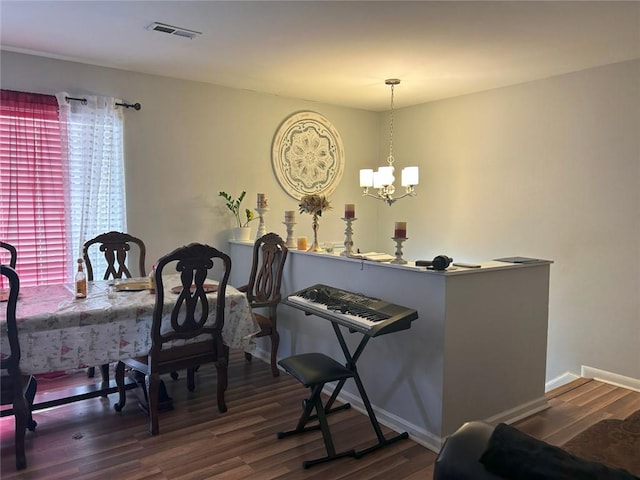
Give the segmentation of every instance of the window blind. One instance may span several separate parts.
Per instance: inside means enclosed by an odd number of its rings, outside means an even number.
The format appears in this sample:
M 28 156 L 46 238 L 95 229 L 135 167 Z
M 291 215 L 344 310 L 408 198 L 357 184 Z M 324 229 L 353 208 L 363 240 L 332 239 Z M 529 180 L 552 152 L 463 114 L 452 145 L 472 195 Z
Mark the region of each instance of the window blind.
M 67 166 L 62 152 L 60 123 L 58 119 L 58 104 L 54 96 L 2 90 L 0 106 L 0 239 L 17 247 L 18 257 L 16 268 L 23 286 L 64 281 L 66 277 L 67 251 L 66 246 L 67 230 L 65 210 L 65 194 L 64 180 Z

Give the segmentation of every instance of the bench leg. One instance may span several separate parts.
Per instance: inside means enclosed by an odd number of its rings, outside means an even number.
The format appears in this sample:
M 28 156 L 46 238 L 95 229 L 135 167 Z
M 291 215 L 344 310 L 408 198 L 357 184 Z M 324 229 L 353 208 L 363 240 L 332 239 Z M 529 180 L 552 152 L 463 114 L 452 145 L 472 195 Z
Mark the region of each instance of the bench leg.
M 276 438 L 281 439 L 296 434 L 320 429 L 321 430 L 327 456 L 311 460 L 303 461 L 302 466 L 306 469 L 314 465 L 341 458 L 348 457 L 355 457 L 355 450 L 351 449 L 340 453 L 336 453 L 329 426 L 327 419 L 327 413 L 322 403 L 321 395 L 324 384 L 318 384 L 311 387 L 311 397 L 303 402 L 303 411 L 295 429 L 288 431 L 278 433 Z M 306 426 L 307 422 L 317 417 L 318 424 L 310 426 Z M 317 414 L 312 417 L 312 413 L 315 408 Z

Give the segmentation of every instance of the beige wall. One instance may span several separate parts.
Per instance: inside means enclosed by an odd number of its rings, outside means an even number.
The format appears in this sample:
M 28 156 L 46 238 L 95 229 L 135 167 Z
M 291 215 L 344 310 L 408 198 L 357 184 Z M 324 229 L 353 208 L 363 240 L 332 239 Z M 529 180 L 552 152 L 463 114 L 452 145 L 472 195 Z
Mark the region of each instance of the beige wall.
M 343 139 L 346 166 L 342 182 L 330 199 L 336 208 L 323 215 L 320 226 L 320 241 L 344 241 L 344 203 L 357 203 L 358 216 L 375 219 L 375 204 L 360 204 L 358 170 L 376 161 L 378 150 L 378 115 L 371 112 L 173 79 L 2 51 L 0 78 L 2 88 L 47 93 L 65 91 L 74 95 L 91 94 L 110 95 L 143 105 L 140 111 L 128 110 L 125 115 L 126 194 L 129 232 L 146 240 L 149 262 L 174 248 L 188 242 L 200 241 L 224 247 L 234 220 L 217 193 L 222 189 L 236 196 L 244 189 L 248 193 L 243 207 L 255 208 L 257 192 L 267 193 L 271 209 L 266 218 L 266 227 L 285 236 L 284 210 L 297 210 L 297 202 L 279 187 L 271 165 L 271 145 L 274 134 L 282 121 L 294 112 L 309 110 L 322 114 L 333 123 Z M 312 236 L 311 217 L 298 214 L 296 233 Z M 358 233 L 359 238 L 375 238 L 376 222 L 360 222 Z
M 640 131 L 640 61 L 629 62 L 399 110 L 395 118 L 394 151 L 397 166 L 420 164 L 421 178 L 418 198 L 401 200 L 391 208 L 358 195 L 358 169 L 379 164 L 387 155 L 388 127 L 386 115 L 299 100 L 7 52 L 1 52 L 0 75 L 1 88 L 50 93 L 61 91 L 112 95 L 144 105 L 141 111 L 126 113 L 127 198 L 129 230 L 147 241 L 150 260 L 189 241 L 204 241 L 223 248 L 232 223 L 217 192 L 247 190 L 250 208 L 258 191 L 268 193 L 271 207 L 266 226 L 284 235 L 283 210 L 296 209 L 296 202 L 280 189 L 270 166 L 271 138 L 282 120 L 298 110 L 315 110 L 330 119 L 342 136 L 346 154 L 346 168 L 342 183 L 331 198 L 336 208 L 321 218 L 321 240 L 342 241 L 344 226 L 340 220 L 344 203 L 357 203 L 356 247 L 394 252 L 391 237 L 394 220 L 407 220 L 409 240 L 405 244 L 405 258 L 416 260 L 446 253 L 463 262 L 513 255 L 541 257 L 556 261 L 552 267 L 547 381 L 569 371 L 579 375 L 581 364 L 640 379 Z M 311 235 L 310 218 L 298 215 L 297 233 Z
M 640 61 L 632 61 L 405 109 L 396 112 L 394 143 L 397 164 L 421 163 L 420 195 L 414 200 L 403 200 L 390 210 L 381 211 L 380 220 L 385 235 L 391 231 L 394 219 L 407 219 L 410 240 L 404 245 L 407 258 L 430 258 L 438 254 L 449 254 L 459 261 L 475 261 L 515 255 L 552 259 L 551 278 L 547 381 L 570 371 L 579 375 L 582 364 L 640 380 Z

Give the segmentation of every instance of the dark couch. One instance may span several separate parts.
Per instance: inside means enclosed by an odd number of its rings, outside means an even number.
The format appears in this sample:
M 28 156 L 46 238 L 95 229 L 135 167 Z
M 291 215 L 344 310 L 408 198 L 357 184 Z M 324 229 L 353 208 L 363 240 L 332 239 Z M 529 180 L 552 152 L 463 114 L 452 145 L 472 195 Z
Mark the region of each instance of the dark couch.
M 557 447 L 536 439 L 505 424 L 500 424 L 495 427 L 484 422 L 474 421 L 465 424 L 446 440 L 436 460 L 433 480 L 507 480 L 511 479 L 524 480 L 640 480 L 624 470 L 612 469 L 601 464 L 584 460 L 574 456 Z

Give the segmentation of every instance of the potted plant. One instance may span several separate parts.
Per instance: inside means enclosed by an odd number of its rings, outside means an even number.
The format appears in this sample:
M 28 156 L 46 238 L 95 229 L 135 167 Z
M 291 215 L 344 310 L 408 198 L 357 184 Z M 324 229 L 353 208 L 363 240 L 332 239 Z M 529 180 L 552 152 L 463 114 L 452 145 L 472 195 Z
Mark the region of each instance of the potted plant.
M 249 209 L 244 209 L 244 216 L 247 220 L 243 220 L 241 213 L 241 204 L 246 195 L 246 191 L 242 191 L 238 198 L 233 197 L 224 191 L 220 191 L 218 195 L 225 199 L 227 208 L 232 212 L 236 220 L 237 227 L 234 230 L 234 236 L 237 241 L 250 241 L 251 231 L 249 224 L 250 222 L 255 219 L 255 214 Z

